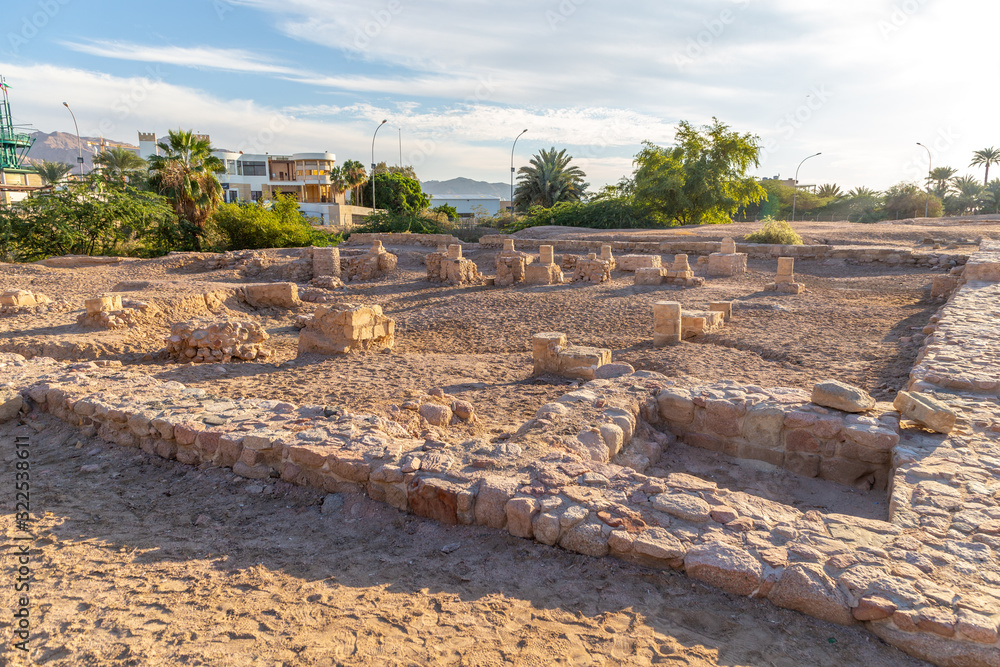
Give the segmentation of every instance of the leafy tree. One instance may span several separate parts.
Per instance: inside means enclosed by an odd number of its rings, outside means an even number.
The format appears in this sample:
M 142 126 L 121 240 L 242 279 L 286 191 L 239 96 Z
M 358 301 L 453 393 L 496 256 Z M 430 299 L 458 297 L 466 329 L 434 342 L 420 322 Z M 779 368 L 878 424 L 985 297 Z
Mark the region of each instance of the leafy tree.
M 883 209 L 886 218 L 893 219 L 903 219 L 922 215 L 926 204 L 929 217 L 940 217 L 943 209 L 941 200 L 931 194 L 928 201 L 928 193 L 915 183 L 902 182 L 892 186 L 885 191 Z
M 176 229 L 176 218 L 167 200 L 158 194 L 139 190 L 131 185 L 103 183 L 97 174 L 91 173 L 85 181 L 69 183 L 64 189 L 35 192 L 22 201 L 0 209 L 0 256 L 19 261 L 32 261 L 65 254 L 96 254 L 115 255 L 131 253 L 148 256 L 162 254 L 171 249 L 163 230 Z
M 352 204 L 359 205 L 362 199 L 359 189 L 367 183 L 368 176 L 365 167 L 361 162 L 354 160 L 346 160 L 341 167 L 342 173 L 345 180 L 346 187 L 352 191 Z
M 333 167 L 329 172 L 331 192 L 333 200 L 336 201 L 337 197 L 348 189 L 348 183 L 344 168 L 342 165 Z
M 222 188 L 216 174 L 225 171 L 224 162 L 211 154 L 212 148 L 207 139 L 197 137 L 191 130 L 169 131 L 168 141 L 158 143 L 159 148 L 166 154 L 153 156 L 149 159 L 151 172 L 150 186 L 157 192 L 166 196 L 171 203 L 178 217 L 193 237 L 192 242 L 196 251 L 201 249 L 200 237 L 211 214 L 222 201 Z
M 953 177 L 957 173 L 957 169 L 947 166 L 943 166 L 932 169 L 927 178 L 928 184 L 934 183 L 933 191 L 939 198 L 943 199 L 950 193 L 952 186 L 951 182 Z
M 395 213 L 407 212 L 412 213 L 417 213 L 427 208 L 431 201 L 423 192 L 419 181 L 399 173 L 379 173 L 374 176 L 377 204 L 374 208 L 379 208 Z M 364 205 L 370 207 L 372 194 L 370 186 L 361 190 Z
M 514 194 L 513 206 L 517 209 L 523 211 L 534 205 L 549 208 L 560 202 L 571 202 L 580 201 L 588 185 L 583 179 L 587 176 L 578 167 L 570 165 L 572 158 L 564 149 L 558 151 L 553 147 L 548 150 L 543 149 L 529 161 L 530 166 L 522 167 L 518 170 L 518 182 Z
M 992 147 L 973 152 L 973 159 L 969 166 L 985 166 L 985 171 L 983 186 L 987 185 L 989 178 L 989 169 L 991 165 L 1000 163 L 1000 149 Z
M 308 245 L 329 245 L 329 237 L 311 226 L 310 222 L 300 211 L 294 196 L 277 194 L 272 202 L 230 203 L 221 205 L 212 215 L 212 221 L 226 238 L 226 250 L 248 249 L 301 247 Z
M 647 228 L 663 225 L 650 217 L 647 210 L 637 207 L 627 198 L 617 197 L 599 199 L 588 202 L 561 202 L 550 208 L 532 206 L 527 215 L 518 219 L 515 223 L 504 228 L 504 233 L 512 233 L 532 226 L 553 225 L 605 229 L 634 228 Z
M 122 182 L 130 182 L 134 183 L 149 166 L 147 161 L 131 150 L 121 147 L 110 147 L 94 156 L 93 163 L 103 166 L 106 176 L 110 179 L 116 179 Z
M 978 204 L 979 210 L 983 213 L 1000 213 L 1000 179 L 996 178 L 989 182 L 982 192 Z
M 416 175 L 413 167 L 408 165 L 406 166 L 399 166 L 395 165 L 389 166 L 383 161 L 376 165 L 375 173 L 378 174 L 382 173 L 401 174 L 415 180 L 419 180 Z
M 460 215 L 455 207 L 447 204 L 442 204 L 432 209 L 434 212 L 442 214 L 446 216 L 448 220 L 454 221 L 459 219 Z
M 839 186 L 835 184 L 824 184 L 817 189 L 816 194 L 819 198 L 824 199 L 836 200 L 844 197 Z
M 395 212 L 381 209 L 365 217 L 364 224 L 354 229 L 350 233 L 403 233 L 434 234 L 451 233 L 449 229 L 436 220 L 429 218 L 425 214 L 412 211 L 403 211 Z
M 879 192 L 865 186 L 858 186 L 848 192 L 848 197 L 854 198 L 859 197 L 879 197 Z
M 71 165 L 61 162 L 44 160 L 35 167 L 44 185 L 56 185 L 63 181 L 71 172 L 73 168 Z
M 977 209 L 978 203 L 985 188 L 975 177 L 968 175 L 952 179 L 952 184 L 954 192 L 945 199 L 945 210 L 952 215 L 962 215 L 973 212 Z
M 675 137 L 676 145 L 671 148 L 663 148 L 647 142 L 635 159 L 634 200 L 636 204 L 647 207 L 653 216 L 664 222 L 678 224 L 696 224 L 729 222 L 732 215 L 741 207 L 762 201 L 766 195 L 764 188 L 757 180 L 747 175 L 749 168 L 759 166 L 759 138 L 748 133 L 742 135 L 731 130 L 729 126 L 713 118 L 713 123 L 698 130 L 686 121 L 681 121 Z

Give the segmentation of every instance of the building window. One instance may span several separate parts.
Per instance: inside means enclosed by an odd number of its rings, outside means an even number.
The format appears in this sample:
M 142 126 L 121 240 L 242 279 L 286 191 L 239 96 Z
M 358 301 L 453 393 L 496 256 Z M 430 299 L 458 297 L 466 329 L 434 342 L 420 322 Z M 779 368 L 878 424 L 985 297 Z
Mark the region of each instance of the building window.
M 238 175 L 249 176 L 267 176 L 267 166 L 265 162 L 259 161 L 238 161 Z
M 256 202 L 262 199 L 262 191 L 251 191 L 251 197 L 252 201 Z

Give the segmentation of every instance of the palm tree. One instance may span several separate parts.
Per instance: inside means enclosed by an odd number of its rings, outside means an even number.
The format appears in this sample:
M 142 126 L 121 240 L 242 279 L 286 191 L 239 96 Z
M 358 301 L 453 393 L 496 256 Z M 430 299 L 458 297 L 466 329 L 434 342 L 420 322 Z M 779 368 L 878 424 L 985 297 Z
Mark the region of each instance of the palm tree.
M 975 209 L 985 187 L 975 177 L 968 175 L 953 179 L 952 183 L 955 191 L 955 195 L 949 198 L 950 208 L 959 214 L 964 214 Z
M 816 194 L 818 197 L 836 200 L 840 199 L 844 196 L 841 191 L 838 185 L 834 184 L 824 184 L 818 188 Z
M 985 174 L 983 183 L 984 187 L 988 183 L 989 169 L 991 165 L 1000 163 L 1000 149 L 991 147 L 986 149 L 973 152 L 974 158 L 969 166 L 985 166 Z
M 35 167 L 44 185 L 55 185 L 63 181 L 73 168 L 71 165 L 61 162 L 44 160 Z
M 858 186 L 848 192 L 848 197 L 855 198 L 863 198 L 879 197 L 879 192 L 865 186 Z
M 935 184 L 933 191 L 938 197 L 943 199 L 949 192 L 952 187 L 951 180 L 958 170 L 947 166 L 941 166 L 931 170 L 927 178 L 928 184 L 933 183 Z
M 358 205 L 361 200 L 360 193 L 360 189 L 367 181 L 367 171 L 364 165 L 358 161 L 354 160 L 346 160 L 341 167 L 346 184 L 346 187 L 352 191 L 352 204 Z
M 115 179 L 125 183 L 131 180 L 148 167 L 147 161 L 131 150 L 121 147 L 113 146 L 97 154 L 93 159 L 94 163 L 102 166 L 110 179 Z
M 197 250 L 201 249 L 200 238 L 209 217 L 222 200 L 222 187 L 215 174 L 225 171 L 224 162 L 211 154 L 212 149 L 209 139 L 198 137 L 192 131 L 170 130 L 168 142 L 161 142 L 157 145 L 165 154 L 150 157 L 150 184 L 153 189 L 167 197 L 179 218 L 195 226 L 194 245 Z
M 345 192 L 348 187 L 347 179 L 345 175 L 343 166 L 336 166 L 329 171 L 330 184 L 333 203 L 336 202 L 337 198 L 340 194 Z
M 980 211 L 984 213 L 1000 213 L 1000 179 L 994 178 L 984 189 L 980 197 L 978 204 Z
M 539 205 L 545 208 L 549 208 L 560 202 L 579 201 L 588 185 L 584 181 L 585 173 L 577 167 L 568 165 L 572 159 L 564 149 L 557 152 L 554 147 L 548 150 L 543 149 L 529 161 L 531 166 L 519 168 L 518 185 L 514 194 L 514 207 L 524 210 L 533 205 Z

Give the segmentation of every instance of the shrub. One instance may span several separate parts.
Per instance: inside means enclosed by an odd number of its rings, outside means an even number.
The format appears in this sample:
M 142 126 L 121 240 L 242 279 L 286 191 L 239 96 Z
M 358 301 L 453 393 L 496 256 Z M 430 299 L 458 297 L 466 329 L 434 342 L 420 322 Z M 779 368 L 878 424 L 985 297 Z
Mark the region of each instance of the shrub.
M 543 208 L 539 206 L 533 206 L 527 215 L 504 228 L 504 233 L 512 233 L 529 227 L 547 225 L 567 226 L 606 229 L 662 227 L 643 210 L 637 207 L 625 198 L 608 198 L 585 203 L 579 202 L 561 202 L 550 208 Z
M 338 243 L 339 239 L 313 228 L 306 217 L 301 214 L 294 197 L 278 194 L 270 205 L 263 202 L 240 204 L 223 204 L 212 214 L 211 223 L 221 234 L 223 249 L 233 250 L 250 249 L 300 247 L 310 245 L 329 245 Z
M 802 237 L 790 226 L 788 222 L 766 218 L 764 219 L 765 225 L 759 230 L 744 237 L 744 241 L 754 243 L 792 245 L 803 245 Z
M 445 234 L 450 233 L 450 229 L 436 219 L 441 214 L 436 214 L 432 217 L 410 212 L 377 211 L 365 217 L 364 224 L 351 230 L 351 233 L 406 233 L 429 234 Z

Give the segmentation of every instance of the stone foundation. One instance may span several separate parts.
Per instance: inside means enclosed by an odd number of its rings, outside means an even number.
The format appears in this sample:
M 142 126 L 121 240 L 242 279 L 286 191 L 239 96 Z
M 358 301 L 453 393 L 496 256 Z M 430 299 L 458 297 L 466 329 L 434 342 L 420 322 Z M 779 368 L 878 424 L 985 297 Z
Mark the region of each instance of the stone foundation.
M 601 283 L 609 280 L 611 272 L 611 263 L 602 259 L 598 259 L 596 253 L 589 253 L 587 259 L 578 259 L 575 265 L 572 280 L 574 282 L 580 281 L 594 283 Z
M 526 265 L 524 272 L 524 282 L 528 285 L 550 285 L 563 283 L 563 272 L 559 265 L 555 264 L 552 246 L 544 246 L 543 244 L 540 248 L 539 262 Z
M 535 334 L 532 341 L 533 347 L 534 375 L 548 373 L 565 377 L 590 380 L 594 378 L 597 368 L 611 361 L 611 353 L 609 349 L 568 345 L 565 334 L 554 332 Z
M 427 273 L 427 279 L 432 282 L 441 282 L 453 285 L 480 285 L 484 283 L 483 277 L 479 272 L 475 263 L 462 257 L 462 245 L 454 244 L 448 247 L 446 253 L 437 252 L 428 254 L 425 258 L 425 262 Z
M 269 307 L 288 309 L 300 306 L 301 302 L 298 296 L 298 287 L 295 283 L 285 282 L 283 283 L 264 283 L 243 285 L 243 290 L 247 303 L 256 308 Z
M 120 294 L 103 294 L 85 301 L 86 311 L 77 316 L 77 322 L 81 325 L 86 327 L 113 330 L 139 327 L 143 321 L 153 316 L 158 312 L 156 308 L 144 302 L 129 301 L 124 305 Z
M 619 256 L 616 261 L 616 265 L 617 269 L 625 272 L 633 272 L 643 268 L 655 268 L 657 269 L 661 267 L 661 257 L 658 255 L 645 255 L 631 254 Z
M 172 325 L 170 336 L 165 339 L 167 355 L 179 361 L 198 363 L 215 362 L 228 363 L 235 360 L 251 361 L 257 359 L 266 360 L 274 353 L 262 344 L 270 337 L 258 323 L 245 321 L 225 320 L 218 322 L 210 323 L 198 321 L 183 322 Z
M 298 353 L 343 354 L 355 352 L 371 352 L 391 349 L 394 344 L 395 323 L 391 318 L 384 316 L 381 307 L 377 305 L 370 306 L 354 305 L 347 306 L 321 305 L 316 310 L 312 318 L 303 321 L 298 343 Z
M 384 250 L 381 241 L 376 240 L 366 255 L 346 258 L 346 280 L 351 281 L 362 281 L 381 279 L 396 269 L 398 262 L 397 256 Z
M 778 268 L 775 282 L 767 285 L 765 289 L 768 291 L 776 291 L 791 294 L 799 294 L 805 291 L 805 285 L 794 281 L 794 258 L 790 257 L 778 257 Z
M 495 258 L 496 276 L 494 284 L 499 287 L 508 286 L 525 281 L 525 268 L 534 261 L 534 257 L 528 253 L 516 251 L 513 239 L 505 239 L 502 250 Z

